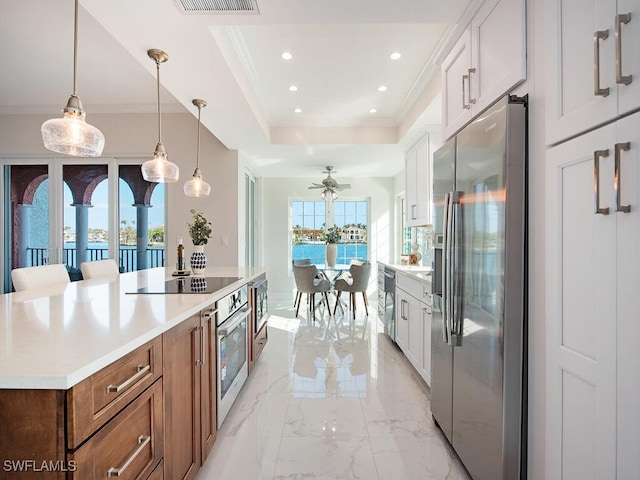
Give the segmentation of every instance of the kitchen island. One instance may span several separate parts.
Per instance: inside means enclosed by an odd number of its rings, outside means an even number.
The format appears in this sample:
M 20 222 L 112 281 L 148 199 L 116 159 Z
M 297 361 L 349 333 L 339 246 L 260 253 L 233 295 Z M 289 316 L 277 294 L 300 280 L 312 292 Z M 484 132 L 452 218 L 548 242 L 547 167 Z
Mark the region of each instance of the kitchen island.
M 0 424 L 0 468 L 7 479 L 78 479 L 123 476 L 134 478 L 193 478 L 216 440 L 216 338 L 215 316 L 217 301 L 265 273 L 263 268 L 207 267 L 206 277 L 230 277 L 231 281 L 212 293 L 166 294 L 140 294 L 138 290 L 161 291 L 172 276 L 169 270 L 158 268 L 123 274 L 112 280 L 88 280 L 32 291 L 19 292 L 0 296 Z M 192 440 L 188 446 L 181 441 L 185 433 L 191 435 Z M 185 277 L 185 283 L 199 277 Z

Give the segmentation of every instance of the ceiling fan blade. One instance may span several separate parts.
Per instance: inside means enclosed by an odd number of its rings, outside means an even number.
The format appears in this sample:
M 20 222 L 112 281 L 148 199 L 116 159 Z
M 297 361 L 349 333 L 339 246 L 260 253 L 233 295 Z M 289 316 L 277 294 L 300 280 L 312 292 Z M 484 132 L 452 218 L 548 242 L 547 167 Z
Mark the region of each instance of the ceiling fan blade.
M 349 184 L 339 184 L 334 187 L 334 188 L 339 191 L 340 191 L 347 188 L 351 188 L 351 185 Z
M 309 186 L 308 189 L 313 189 L 326 188 L 322 185 L 319 185 L 315 184 L 313 186 Z

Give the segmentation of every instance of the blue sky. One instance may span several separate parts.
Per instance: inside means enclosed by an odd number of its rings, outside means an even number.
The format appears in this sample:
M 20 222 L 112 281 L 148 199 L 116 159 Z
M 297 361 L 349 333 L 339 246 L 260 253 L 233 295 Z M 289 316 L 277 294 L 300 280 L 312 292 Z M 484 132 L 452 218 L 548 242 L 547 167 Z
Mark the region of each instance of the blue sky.
M 107 229 L 108 225 L 108 181 L 104 180 L 95 189 L 92 200 L 92 208 L 89 209 L 89 228 L 96 228 Z M 154 189 L 152 197 L 152 203 L 153 207 L 149 208 L 149 227 L 154 227 L 164 224 L 164 185 L 160 184 Z M 132 206 L 133 202 L 133 195 L 128 185 L 121 179 L 119 188 L 120 194 L 120 221 L 135 222 L 136 216 L 136 208 Z M 69 205 L 73 202 L 70 190 L 65 183 L 64 194 L 64 226 L 68 226 L 75 230 L 75 209 Z
M 325 221 L 326 210 L 324 201 L 292 201 L 292 226 L 299 225 L 306 228 L 315 229 L 321 229 Z M 334 202 L 334 221 L 336 225 L 340 227 L 346 224 L 354 224 L 356 223 L 367 224 L 367 201 L 341 201 L 339 200 Z

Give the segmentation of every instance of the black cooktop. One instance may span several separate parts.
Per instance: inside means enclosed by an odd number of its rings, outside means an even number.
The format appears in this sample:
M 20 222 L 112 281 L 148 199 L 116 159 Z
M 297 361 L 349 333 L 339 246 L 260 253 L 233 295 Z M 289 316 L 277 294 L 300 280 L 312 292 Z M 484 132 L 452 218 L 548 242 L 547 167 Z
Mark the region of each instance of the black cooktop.
M 240 277 L 205 277 L 194 276 L 190 277 L 181 277 L 165 281 L 164 286 L 153 286 L 138 289 L 136 292 L 128 292 L 139 294 L 195 294 L 212 293 L 238 281 Z

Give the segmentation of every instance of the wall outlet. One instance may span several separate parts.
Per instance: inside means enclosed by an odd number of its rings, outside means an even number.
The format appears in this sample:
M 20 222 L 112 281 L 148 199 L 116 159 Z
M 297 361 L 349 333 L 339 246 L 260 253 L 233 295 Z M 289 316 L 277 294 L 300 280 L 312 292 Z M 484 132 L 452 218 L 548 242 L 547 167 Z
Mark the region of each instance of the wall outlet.
M 228 242 L 229 240 L 227 235 L 223 235 L 221 238 L 221 242 L 223 246 L 228 246 Z

